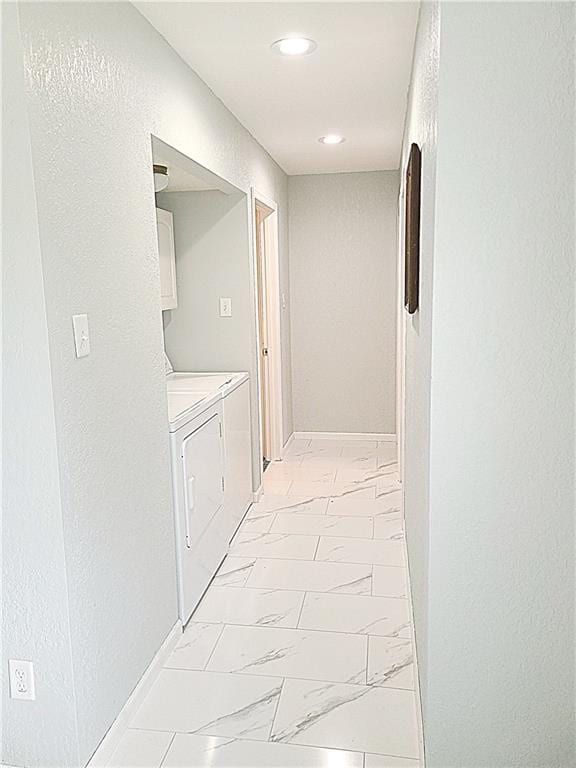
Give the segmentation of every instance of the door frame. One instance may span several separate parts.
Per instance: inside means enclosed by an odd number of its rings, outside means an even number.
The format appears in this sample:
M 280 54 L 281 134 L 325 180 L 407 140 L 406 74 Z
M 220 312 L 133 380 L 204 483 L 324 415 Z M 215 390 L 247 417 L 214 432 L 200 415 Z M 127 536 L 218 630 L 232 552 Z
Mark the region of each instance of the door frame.
M 281 316 L 278 214 L 278 203 L 251 187 L 250 200 L 252 235 L 254 288 L 256 311 L 258 299 L 257 264 L 256 207 L 257 203 L 270 211 L 264 220 L 264 260 L 266 276 L 266 319 L 268 334 L 268 415 L 267 424 L 271 453 L 270 460 L 278 460 L 282 458 L 284 443 L 282 375 Z M 260 395 L 260 388 L 262 361 L 259 323 L 257 318 L 256 326 L 259 421 L 259 437 L 260 455 L 262 455 L 262 407 Z

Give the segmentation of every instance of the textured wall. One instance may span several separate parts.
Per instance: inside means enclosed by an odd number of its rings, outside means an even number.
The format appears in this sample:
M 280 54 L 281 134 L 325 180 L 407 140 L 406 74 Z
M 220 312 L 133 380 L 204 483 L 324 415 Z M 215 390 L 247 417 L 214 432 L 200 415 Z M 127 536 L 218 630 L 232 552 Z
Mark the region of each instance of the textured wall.
M 411 86 L 402 157 L 402 168 L 405 169 L 411 144 L 416 142 L 422 150 L 422 166 L 420 300 L 418 312 L 410 316 L 403 310 L 405 358 L 404 457 L 404 478 L 406 530 L 422 698 L 426 702 L 428 671 L 428 647 L 427 624 L 429 580 L 429 489 L 431 358 L 432 346 L 432 291 L 435 223 L 436 149 L 439 48 L 440 23 L 438 3 L 422 3 L 416 38 Z M 402 286 L 404 279 L 402 262 L 399 266 Z M 401 228 L 403 232 L 404 222 L 402 210 Z
M 289 179 L 290 255 L 294 423 L 296 431 L 372 432 L 395 433 L 397 207 L 399 178 L 397 171 L 296 176 Z
M 406 140 L 421 140 L 424 152 L 421 311 L 407 323 L 406 516 L 420 667 L 424 698 L 424 729 L 428 768 L 565 768 L 574 764 L 574 363 L 574 6 L 558 3 L 446 3 L 441 6 L 439 75 L 434 70 L 438 26 L 435 6 L 422 6 Z M 433 159 L 437 131 L 436 180 Z
M 31 765 L 70 765 L 77 761 L 77 744 L 75 736 L 75 706 L 73 690 L 58 462 L 45 300 L 28 121 L 23 87 L 24 75 L 19 46 L 17 4 L 7 4 L 2 7 L 3 36 L 2 53 L 2 187 L 4 191 L 2 209 L 2 306 L 3 310 L 2 365 L 3 379 L 2 402 L 3 427 L 2 436 L 2 677 L 3 736 L 1 762 Z M 35 702 L 10 700 L 6 676 L 9 658 L 33 659 L 38 677 L 38 698 Z
M 176 619 L 174 549 L 156 248 L 154 197 L 150 173 L 152 133 L 246 191 L 251 183 L 286 207 L 286 177 L 245 130 L 129 3 L 22 4 L 21 26 L 39 226 L 61 489 L 63 531 L 68 585 L 70 641 L 75 689 L 63 688 L 63 697 L 76 698 L 77 748 L 80 761 L 85 761 L 106 731 Z M 26 750 L 35 737 L 23 728 L 6 735 L 7 754 L 17 763 L 66 766 L 71 761 L 65 708 L 39 697 L 36 722 L 45 722 L 55 749 L 43 743 L 31 757 Z M 89 313 L 92 354 L 81 361 L 74 357 L 70 315 L 84 311 Z M 58 573 L 46 566 L 41 592 L 20 591 L 21 602 L 34 604 L 47 596 Z M 64 670 L 66 661 L 49 624 L 45 643 L 54 643 L 53 667 Z M 286 228 L 282 229 L 283 276 L 286 281 Z M 52 535 L 41 543 L 46 553 L 58 545 Z M 21 437 L 32 442 L 38 437 L 35 429 Z M 290 391 L 289 368 L 285 369 L 286 391 Z M 44 686 L 41 668 L 37 686 Z
M 575 175 L 574 7 L 573 3 L 444 3 L 441 24 L 432 366 L 430 500 L 430 597 L 427 741 L 429 768 L 566 767 L 576 764 L 574 745 L 574 401 Z

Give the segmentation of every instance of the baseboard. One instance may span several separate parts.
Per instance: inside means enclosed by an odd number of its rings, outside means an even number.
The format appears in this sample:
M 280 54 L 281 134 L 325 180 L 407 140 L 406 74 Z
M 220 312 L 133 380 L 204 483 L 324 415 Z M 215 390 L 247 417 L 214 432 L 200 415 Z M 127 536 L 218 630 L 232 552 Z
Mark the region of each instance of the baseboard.
M 261 484 L 259 488 L 255 491 L 253 493 L 253 503 L 258 503 L 263 493 L 263 485 Z
M 283 455 L 286 453 L 290 446 L 293 442 L 295 438 L 295 434 L 293 431 L 283 447 L 283 452 L 282 450 Z
M 182 622 L 177 621 L 150 663 L 118 715 L 94 753 L 88 764 L 88 768 L 103 768 L 108 765 L 113 754 L 129 725 L 133 717 L 141 705 L 167 659 L 182 636 Z
M 294 432 L 291 439 L 325 439 L 359 441 L 363 440 L 387 442 L 396 442 L 397 436 L 392 433 L 357 433 L 335 432 Z

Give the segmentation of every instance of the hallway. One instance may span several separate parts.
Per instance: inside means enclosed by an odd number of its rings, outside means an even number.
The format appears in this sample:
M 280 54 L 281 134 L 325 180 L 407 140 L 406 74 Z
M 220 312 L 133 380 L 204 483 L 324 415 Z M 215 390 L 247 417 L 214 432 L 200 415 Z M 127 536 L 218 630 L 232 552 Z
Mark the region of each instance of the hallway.
M 272 463 L 264 477 L 264 495 L 249 510 L 218 573 L 112 759 L 114 768 L 195 766 L 232 767 L 419 768 L 419 754 L 415 679 L 412 649 L 412 625 L 395 443 L 373 441 L 293 440 L 283 461 Z

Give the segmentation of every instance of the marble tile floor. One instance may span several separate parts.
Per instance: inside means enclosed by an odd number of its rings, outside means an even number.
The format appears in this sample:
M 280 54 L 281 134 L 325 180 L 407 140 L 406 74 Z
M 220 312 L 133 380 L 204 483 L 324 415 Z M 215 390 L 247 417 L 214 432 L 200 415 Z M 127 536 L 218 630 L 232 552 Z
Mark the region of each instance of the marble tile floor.
M 110 768 L 415 768 L 420 768 L 416 694 L 402 507 L 394 444 L 368 441 L 295 440 L 282 462 L 273 462 L 264 475 L 262 500 L 250 507 L 217 574 L 109 763 Z

